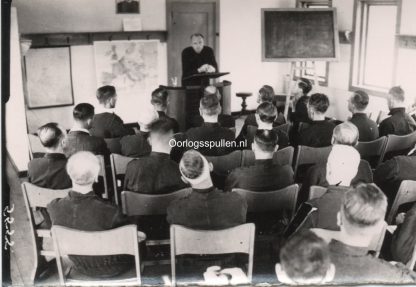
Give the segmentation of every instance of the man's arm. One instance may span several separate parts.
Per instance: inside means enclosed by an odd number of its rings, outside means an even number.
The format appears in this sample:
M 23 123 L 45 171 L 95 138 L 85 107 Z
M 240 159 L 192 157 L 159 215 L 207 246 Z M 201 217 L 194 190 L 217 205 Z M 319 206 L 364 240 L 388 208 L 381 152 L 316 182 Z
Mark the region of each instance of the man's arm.
M 386 119 L 381 122 L 379 126 L 379 135 L 380 137 L 389 135 L 390 134 L 394 134 L 394 128 L 392 124 Z
M 214 52 L 212 48 L 208 47 L 209 49 L 208 64 L 209 64 L 215 68 L 215 72 L 218 72 L 218 64 L 217 64 Z
M 186 77 L 195 74 L 199 73 L 198 72 L 197 69 L 200 67 L 196 67 L 194 66 L 192 60 L 187 48 L 185 48 L 182 52 L 182 77 Z
M 413 251 L 416 241 L 416 204 L 414 204 L 411 210 L 407 211 L 404 222 L 400 225 L 398 227 L 393 236 L 391 247 L 391 252 L 394 260 L 399 261 L 405 264 L 411 259 Z

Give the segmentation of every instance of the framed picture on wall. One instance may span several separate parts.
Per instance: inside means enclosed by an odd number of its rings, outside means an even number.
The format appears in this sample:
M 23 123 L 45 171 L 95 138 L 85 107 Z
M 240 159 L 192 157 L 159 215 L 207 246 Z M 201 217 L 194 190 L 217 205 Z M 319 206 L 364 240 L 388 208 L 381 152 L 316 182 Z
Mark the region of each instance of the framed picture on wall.
M 25 56 L 25 70 L 27 86 L 26 99 L 27 108 L 31 109 L 53 107 L 73 105 L 74 103 L 72 82 L 71 69 L 71 56 L 69 47 L 58 47 L 54 48 L 38 48 L 30 49 Z
M 116 10 L 117 14 L 139 14 L 140 12 L 140 4 L 139 0 L 116 0 Z

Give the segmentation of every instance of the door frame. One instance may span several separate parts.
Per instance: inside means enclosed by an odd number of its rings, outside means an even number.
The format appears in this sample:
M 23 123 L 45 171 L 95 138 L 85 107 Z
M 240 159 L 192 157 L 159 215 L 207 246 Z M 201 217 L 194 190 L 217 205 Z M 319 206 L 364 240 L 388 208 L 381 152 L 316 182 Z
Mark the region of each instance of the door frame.
M 219 29 L 220 25 L 220 9 L 219 0 L 166 0 L 166 19 L 167 41 L 167 48 L 169 52 L 171 45 L 171 40 L 169 32 L 172 28 L 170 20 L 170 16 L 172 11 L 172 3 L 214 3 L 215 13 L 215 25 L 214 29 L 215 33 L 215 47 L 212 47 L 214 51 L 218 66 L 218 70 L 221 71 L 219 58 L 220 60 L 220 51 L 219 47 L 220 37 Z M 169 72 L 170 66 L 169 55 L 167 61 L 167 71 L 168 87 L 169 85 Z

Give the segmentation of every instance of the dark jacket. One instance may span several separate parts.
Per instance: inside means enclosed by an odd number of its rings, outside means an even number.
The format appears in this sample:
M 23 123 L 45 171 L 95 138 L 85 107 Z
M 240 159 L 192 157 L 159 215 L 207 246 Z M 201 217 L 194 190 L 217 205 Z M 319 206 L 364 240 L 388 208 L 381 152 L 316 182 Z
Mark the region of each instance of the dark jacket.
M 30 161 L 28 165 L 28 181 L 38 186 L 46 188 L 55 189 L 63 189 L 70 188 L 72 185 L 71 179 L 67 173 L 66 168 L 67 159 L 64 154 L 58 153 L 46 153 L 43 158 L 36 158 Z
M 205 123 L 200 127 L 190 129 L 186 132 L 186 136 L 189 141 L 202 143 L 206 146 L 202 147 L 200 146 L 197 150 L 201 152 L 203 155 L 210 156 L 217 156 L 226 154 L 232 152 L 235 148 L 231 146 L 220 146 L 221 141 L 224 142 L 234 142 L 235 138 L 235 135 L 233 131 L 227 128 L 222 127 L 217 123 Z M 209 146 L 210 142 L 214 142 L 215 146 L 211 148 L 205 144 L 207 141 Z
M 181 180 L 181 176 L 178 164 L 170 159 L 169 154 L 153 152 L 148 156 L 142 157 L 142 158 L 130 161 L 127 166 L 124 182 L 124 190 L 128 190 L 140 193 L 151 194 L 158 194 L 169 193 L 186 187 L 186 184 Z
M 294 174 L 292 168 L 288 165 L 282 166 L 274 164 L 272 158 L 267 160 L 256 160 L 255 165 L 247 167 L 241 167 L 234 170 L 229 174 L 225 182 L 225 190 L 230 191 L 234 188 L 240 188 L 252 191 L 268 191 L 281 189 L 294 183 Z
M 416 122 L 405 112 L 405 108 L 395 108 L 391 109 L 389 115 L 391 115 L 390 117 L 385 119 L 380 123 L 379 128 L 379 136 L 387 136 L 388 134 L 401 135 L 406 135 L 411 133 L 416 130 Z
M 187 227 L 195 229 L 216 230 L 228 228 L 246 223 L 247 203 L 238 193 L 220 191 L 214 187 L 207 189 L 194 189 L 190 194 L 183 198 L 178 199 L 170 203 L 167 212 L 167 221 L 171 224 L 183 225 Z
M 223 127 L 230 128 L 235 127 L 235 119 L 230 115 L 223 114 L 219 114 L 218 117 L 218 123 Z M 194 118 L 192 123 L 194 127 L 199 127 L 203 125 L 204 121 L 201 115 L 199 115 Z
M 308 123 L 306 127 L 302 129 L 299 133 L 298 145 L 302 145 L 312 147 L 323 147 L 330 146 L 333 133 L 333 129 L 335 128 L 335 124 L 331 122 L 326 120 L 320 121 L 312 121 Z
M 402 262 L 403 264 L 407 264 L 410 259 L 411 259 L 416 242 L 416 202 L 411 209 L 406 213 L 404 222 L 398 225 L 397 229 L 394 233 L 391 245 L 391 253 L 394 261 Z
M 122 137 L 126 135 L 131 135 L 135 133 L 134 130 L 129 128 L 124 125 L 123 121 L 120 117 L 113 113 L 104 112 L 104 113 L 95 114 L 92 122 L 92 126 L 89 133 L 93 136 L 104 138 L 117 138 Z
M 79 151 L 89 151 L 95 154 L 100 155 L 106 155 L 110 153 L 105 142 L 104 139 L 98 137 L 92 136 L 85 132 L 81 131 L 70 131 L 65 138 L 63 146 L 64 154 L 68 157 Z
M 362 142 L 366 142 L 376 140 L 379 136 L 379 132 L 377 124 L 372 120 L 364 113 L 355 113 L 351 118 L 349 121 L 354 124 L 357 128 L 359 132 L 359 141 Z
M 185 78 L 194 74 L 198 74 L 198 70 L 202 65 L 207 64 L 213 66 L 218 73 L 218 66 L 215 58 L 214 51 L 209 46 L 204 46 L 200 53 L 196 53 L 192 47 L 185 48 L 182 52 L 182 86 L 198 85 L 205 85 L 203 86 L 210 84 L 208 79 L 201 82 L 200 80 L 190 80 L 184 81 L 184 77 Z
M 309 122 L 310 120 L 308 113 L 307 107 L 308 99 L 309 101 L 309 96 L 305 95 L 301 96 L 296 103 L 295 107 L 295 111 L 293 114 L 293 121 L 298 123 L 301 122 Z
M 404 267 L 396 267 L 388 262 L 368 254 L 368 249 L 366 248 L 350 246 L 336 240 L 332 240 L 329 245 L 331 261 L 335 266 L 335 279 L 330 283 L 337 284 L 366 284 L 370 283 L 374 284 L 379 283 L 399 284 L 410 283 L 415 283 L 415 279 L 410 276 L 411 272 Z
M 165 119 L 169 121 L 171 121 L 172 125 L 173 125 L 173 129 L 174 133 L 178 133 L 179 131 L 179 124 L 176 119 L 173 118 L 166 115 L 166 113 L 162 111 L 157 111 L 158 114 L 160 119 Z
M 52 225 L 58 225 L 70 228 L 86 231 L 98 231 L 109 230 L 129 223 L 116 206 L 102 200 L 92 191 L 86 194 L 82 194 L 74 191 L 70 191 L 67 197 L 60 199 L 56 199 L 47 205 L 47 209 L 50 215 L 52 221 Z M 133 257 L 129 255 L 99 256 L 77 256 L 73 255 L 69 257 L 74 264 L 74 268 L 83 274 L 95 277 L 110 277 L 121 273 L 134 265 Z
M 121 150 L 121 154 L 125 156 L 132 157 L 140 157 L 144 156 L 149 155 L 151 151 L 151 147 L 147 139 L 148 137 L 148 133 L 138 132 L 140 133 L 138 133 L 134 135 L 129 135 L 125 136 L 120 139 Z

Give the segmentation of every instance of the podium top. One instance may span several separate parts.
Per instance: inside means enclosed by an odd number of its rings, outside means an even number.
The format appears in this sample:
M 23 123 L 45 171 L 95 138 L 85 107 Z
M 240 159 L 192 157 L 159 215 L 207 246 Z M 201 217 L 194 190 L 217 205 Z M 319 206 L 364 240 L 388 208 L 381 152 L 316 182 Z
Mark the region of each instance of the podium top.
M 216 78 L 229 74 L 229 72 L 224 72 L 220 73 L 200 73 L 191 75 L 187 77 L 183 78 L 183 80 L 193 80 L 200 79 L 198 80 L 207 79 L 212 79 Z

